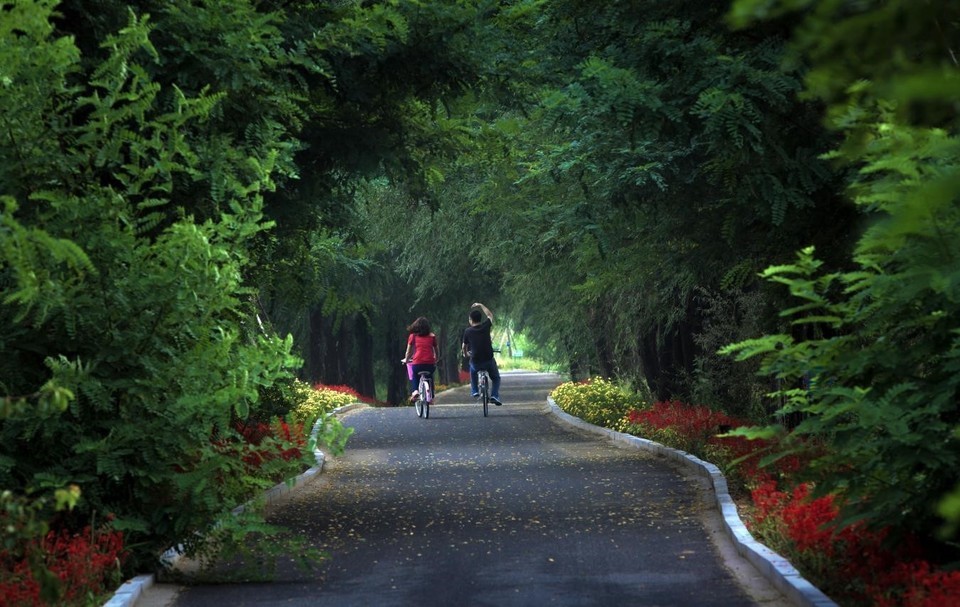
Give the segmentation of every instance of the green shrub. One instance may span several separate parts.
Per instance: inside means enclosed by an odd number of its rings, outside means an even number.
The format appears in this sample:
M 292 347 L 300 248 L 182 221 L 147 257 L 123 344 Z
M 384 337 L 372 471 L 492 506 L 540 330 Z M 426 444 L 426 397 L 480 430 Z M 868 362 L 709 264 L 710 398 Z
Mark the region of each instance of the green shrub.
M 9 85 L 0 87 L 0 120 L 8 131 L 0 144 L 0 293 L 0 402 L 4 403 L 0 435 L 0 485 L 16 494 L 50 498 L 50 491 L 77 484 L 83 492 L 72 512 L 59 514 L 57 522 L 77 529 L 98 513 L 115 513 L 112 528 L 122 531 L 131 549 L 130 570 L 153 565 L 160 551 L 181 541 L 192 542 L 263 486 L 247 474 L 239 458 L 253 450 L 233 430 L 235 420 L 259 419 L 260 390 L 288 376 L 301 362 L 290 354 L 292 340 L 267 334 L 252 320 L 256 312 L 244 277 L 251 265 L 252 239 L 266 228 L 261 192 L 273 187 L 270 158 L 255 158 L 218 139 L 215 144 L 199 139 L 222 96 L 203 93 L 189 99 L 181 90 L 154 82 L 138 59 L 150 60 L 149 23 L 132 15 L 125 29 L 103 41 L 104 52 L 87 73 L 71 37 L 53 35 L 53 3 L 38 2 L 5 12 L 0 34 L 0 62 Z M 190 198 L 217 166 L 210 218 L 196 217 L 184 205 L 208 202 Z
M 792 449 L 813 437 L 828 444 L 810 470 L 819 495 L 839 491 L 845 496 L 843 520 L 869 520 L 873 525 L 944 539 L 956 545 L 960 531 L 960 509 L 939 506 L 959 494 L 960 439 L 957 395 L 960 391 L 960 336 L 956 327 L 960 311 L 960 113 L 956 112 L 955 62 L 922 23 L 951 23 L 943 34 L 957 40 L 955 9 L 947 18 L 946 2 L 894 3 L 801 2 L 737 0 L 730 19 L 740 27 L 758 20 L 789 18 L 795 24 L 789 42 L 798 60 L 808 65 L 805 96 L 825 104 L 825 121 L 842 142 L 826 156 L 846 170 L 849 180 L 848 195 L 864 218 L 852 255 L 835 272 L 829 248 L 817 256 L 812 246 L 800 250 L 794 263 L 768 267 L 762 276 L 787 288 L 792 298 L 779 315 L 791 323 L 791 331 L 738 342 L 723 351 L 743 360 L 761 361 L 760 373 L 780 380 L 781 416 L 802 420 L 783 444 Z M 853 63 L 843 49 L 858 49 Z
M 280 379 L 270 386 L 261 386 L 259 390 L 259 405 L 256 412 L 259 421 L 268 422 L 276 418 L 289 418 L 292 410 L 299 401 L 296 383 L 300 381 L 293 377 Z
M 296 379 L 291 389 L 296 404 L 290 413 L 290 420 L 297 423 L 303 423 L 306 427 L 310 427 L 323 415 L 330 412 L 339 407 L 355 403 L 358 399 L 351 394 L 320 385 L 313 387 Z
M 594 378 L 584 382 L 570 382 L 559 385 L 551 394 L 558 407 L 568 413 L 595 425 L 616 430 L 622 430 L 622 421 L 630 410 L 643 406 L 643 400 L 637 395 L 632 393 L 604 378 Z

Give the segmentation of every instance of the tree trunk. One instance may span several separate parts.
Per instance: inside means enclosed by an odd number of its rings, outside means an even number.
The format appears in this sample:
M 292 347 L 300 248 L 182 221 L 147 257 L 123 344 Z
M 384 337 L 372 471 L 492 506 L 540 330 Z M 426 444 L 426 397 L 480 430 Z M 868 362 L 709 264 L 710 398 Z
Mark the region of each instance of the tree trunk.
M 321 347 L 322 351 L 321 370 L 321 382 L 326 385 L 336 385 L 342 383 L 337 366 L 338 356 L 336 339 L 331 321 L 328 317 L 323 317 L 321 328 Z
M 663 372 L 660 359 L 660 353 L 657 347 L 657 331 L 654 329 L 647 332 L 639 338 L 639 348 L 643 371 L 649 386 L 656 399 L 660 400 L 664 398 L 663 381 L 662 374 Z
M 355 317 L 355 337 L 357 344 L 358 361 L 357 366 L 357 383 L 355 388 L 361 395 L 376 399 L 376 394 L 374 368 L 374 350 L 373 339 L 368 322 L 362 317 Z
M 320 306 L 311 310 L 309 317 L 309 328 L 308 341 L 306 349 L 306 359 L 304 367 L 304 380 L 311 385 L 322 382 L 323 372 L 323 316 Z
M 334 366 L 332 379 L 336 385 L 348 385 L 356 389 L 357 378 L 350 364 L 353 343 L 350 337 L 350 329 L 351 319 L 343 318 L 331 332 L 334 337 L 332 341 Z
M 401 404 L 406 401 L 409 393 L 409 384 L 406 366 L 399 363 L 405 351 L 405 343 L 392 326 L 386 332 L 384 344 L 386 361 L 388 359 L 387 396 L 387 403 L 394 406 Z
M 597 357 L 601 376 L 608 378 L 614 377 L 614 368 L 613 357 L 610 349 L 606 331 L 601 331 L 595 340 L 595 348 L 597 352 Z

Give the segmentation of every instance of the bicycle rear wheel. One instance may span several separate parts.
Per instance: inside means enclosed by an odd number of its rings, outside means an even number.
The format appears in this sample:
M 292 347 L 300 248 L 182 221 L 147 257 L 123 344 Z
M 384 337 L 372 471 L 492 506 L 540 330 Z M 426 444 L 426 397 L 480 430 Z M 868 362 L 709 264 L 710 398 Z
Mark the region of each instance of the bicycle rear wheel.
M 481 387 L 480 389 L 483 413 L 484 417 L 488 417 L 489 391 L 489 378 L 485 371 L 481 378 Z
M 418 417 L 421 417 L 425 419 L 429 417 L 429 402 L 428 398 L 429 384 L 425 378 L 422 375 L 420 381 L 418 388 L 418 397 L 415 403 Z

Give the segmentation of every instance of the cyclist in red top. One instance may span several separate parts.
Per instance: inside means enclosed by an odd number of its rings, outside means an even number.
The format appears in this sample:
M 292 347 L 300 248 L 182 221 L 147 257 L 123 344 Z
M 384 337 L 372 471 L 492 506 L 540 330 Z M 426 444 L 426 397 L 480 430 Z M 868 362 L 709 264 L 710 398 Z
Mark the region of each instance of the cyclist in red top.
M 419 373 L 428 370 L 431 393 L 434 393 L 433 375 L 439 355 L 439 349 L 436 336 L 432 333 L 428 320 L 424 317 L 418 317 L 407 329 L 409 334 L 406 352 L 403 360 L 407 363 L 412 363 L 412 371 L 409 375 L 411 388 L 411 400 L 416 400 L 418 394 Z

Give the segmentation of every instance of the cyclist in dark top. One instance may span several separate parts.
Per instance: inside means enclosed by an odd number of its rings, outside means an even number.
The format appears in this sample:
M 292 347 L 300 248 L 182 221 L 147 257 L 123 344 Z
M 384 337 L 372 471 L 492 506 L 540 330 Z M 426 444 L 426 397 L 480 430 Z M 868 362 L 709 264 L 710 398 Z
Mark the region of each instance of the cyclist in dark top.
M 499 394 L 501 378 L 494 355 L 491 337 L 491 332 L 493 317 L 492 313 L 487 307 L 480 303 L 474 303 L 469 314 L 469 326 L 464 330 L 461 350 L 463 355 L 470 357 L 471 392 L 473 397 L 479 397 L 477 371 L 482 369 L 488 372 L 492 381 L 490 401 L 498 406 L 502 405 Z

